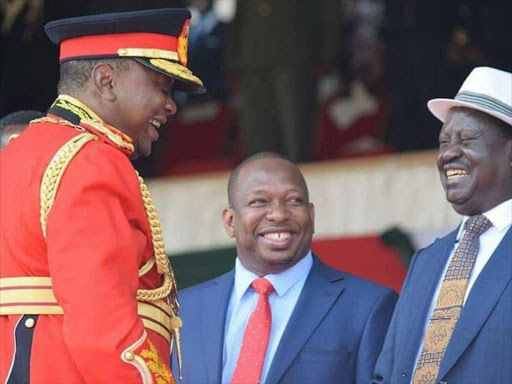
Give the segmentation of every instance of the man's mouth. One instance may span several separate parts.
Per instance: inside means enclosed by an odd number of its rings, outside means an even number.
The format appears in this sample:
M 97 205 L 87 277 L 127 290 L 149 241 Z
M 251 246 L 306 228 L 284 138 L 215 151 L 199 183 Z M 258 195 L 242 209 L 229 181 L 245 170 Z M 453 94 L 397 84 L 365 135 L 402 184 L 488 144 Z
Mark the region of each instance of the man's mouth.
M 284 241 L 289 239 L 290 237 L 291 239 L 291 233 L 289 232 L 270 232 L 272 233 L 267 233 L 263 234 L 263 237 L 271 240 L 280 241 Z
M 293 241 L 294 232 L 290 230 L 281 230 L 275 231 L 269 230 L 268 232 L 266 231 L 260 234 L 261 237 L 266 246 L 274 250 L 283 250 L 288 249 L 291 245 Z
M 150 122 L 150 123 L 155 129 L 159 129 L 162 124 L 161 122 L 155 119 L 151 119 Z
M 467 170 L 461 169 L 449 169 L 445 171 L 445 174 L 447 178 L 447 180 L 452 180 L 456 179 L 469 175 L 469 173 Z

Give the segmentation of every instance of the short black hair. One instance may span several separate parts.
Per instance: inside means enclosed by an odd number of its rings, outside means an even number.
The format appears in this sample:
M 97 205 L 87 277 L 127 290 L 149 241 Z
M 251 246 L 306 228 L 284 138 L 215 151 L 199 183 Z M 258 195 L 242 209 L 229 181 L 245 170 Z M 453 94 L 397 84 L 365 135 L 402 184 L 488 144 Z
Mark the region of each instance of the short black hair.
M 480 116 L 483 120 L 487 122 L 498 131 L 501 136 L 506 140 L 512 140 L 512 126 L 504 121 L 483 111 L 477 110 L 472 108 L 464 107 L 453 107 L 448 111 L 460 110 L 467 111 L 473 115 Z
M 127 70 L 131 68 L 134 61 L 132 59 L 124 58 L 114 58 L 112 59 L 106 58 L 104 59 L 90 59 L 72 60 L 66 61 L 60 64 L 60 77 L 57 89 L 59 94 L 77 95 L 83 92 L 95 66 L 99 64 L 106 64 L 117 70 Z
M 227 191 L 228 193 L 228 199 L 229 207 L 232 208 L 234 207 L 235 193 L 235 189 L 238 178 L 241 171 L 244 167 L 255 161 L 263 159 L 279 159 L 288 162 L 293 165 L 296 169 L 304 185 L 307 200 L 309 201 L 309 193 L 308 189 L 307 184 L 304 177 L 299 169 L 295 163 L 287 157 L 281 154 L 274 152 L 268 151 L 257 153 L 247 158 L 240 163 L 234 170 L 231 174 L 228 183 Z
M 14 125 L 28 125 L 32 120 L 46 116 L 42 112 L 31 110 L 21 110 L 9 114 L 0 119 L 0 134 L 2 134 L 4 130 L 7 126 Z

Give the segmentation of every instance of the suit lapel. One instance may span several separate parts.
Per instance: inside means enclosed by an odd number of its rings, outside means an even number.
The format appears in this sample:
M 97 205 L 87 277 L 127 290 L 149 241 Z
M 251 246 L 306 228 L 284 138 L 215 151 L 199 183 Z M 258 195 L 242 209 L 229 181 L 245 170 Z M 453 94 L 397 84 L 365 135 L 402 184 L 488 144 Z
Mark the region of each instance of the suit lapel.
M 277 383 L 297 356 L 302 347 L 329 311 L 332 306 L 343 291 L 341 281 L 343 278 L 339 272 L 332 273 L 332 271 L 328 269 L 315 257 L 313 266 L 307 279 L 300 296 L 282 337 L 270 368 L 266 381 L 267 384 Z
M 502 293 L 512 278 L 512 260 L 511 256 L 512 242 L 512 228 L 507 231 L 504 238 L 489 260 L 477 279 L 469 295 L 458 322 L 451 338 L 440 367 L 439 378 L 443 377 L 459 358 L 482 327 L 488 317 L 496 305 Z
M 414 287 L 415 291 L 412 295 L 408 295 L 409 303 L 409 307 L 408 316 L 403 328 L 403 335 L 399 339 L 404 340 L 405 350 L 401 354 L 401 358 L 405 360 L 407 366 L 413 366 L 423 336 L 423 332 L 428 313 L 438 282 L 454 244 L 458 230 L 455 230 L 443 238 L 438 240 L 437 246 L 433 246 L 429 253 L 422 256 L 421 264 L 414 267 L 419 268 L 412 277 L 411 287 Z
M 202 298 L 202 328 L 205 353 L 208 376 L 207 382 L 212 383 L 220 383 L 222 374 L 222 363 L 223 349 L 224 331 L 226 312 L 233 285 L 234 275 L 233 270 L 228 273 L 219 277 L 213 281 L 211 289 L 205 291 Z

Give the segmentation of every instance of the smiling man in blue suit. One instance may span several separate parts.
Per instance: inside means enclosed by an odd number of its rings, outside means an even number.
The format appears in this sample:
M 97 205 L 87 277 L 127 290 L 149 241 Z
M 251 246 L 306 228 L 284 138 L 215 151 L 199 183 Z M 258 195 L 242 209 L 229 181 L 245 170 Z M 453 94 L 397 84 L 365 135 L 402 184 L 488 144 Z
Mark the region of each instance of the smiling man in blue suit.
M 428 105 L 433 114 L 444 122 L 439 138 L 438 168 L 447 199 L 463 218 L 459 228 L 416 254 L 412 262 L 376 369 L 375 383 L 429 384 L 438 383 L 469 384 L 512 384 L 512 152 L 512 74 L 492 68 L 481 67 L 474 69 L 462 86 L 454 100 L 442 99 L 431 100 Z
M 180 292 L 181 316 L 183 320 L 182 337 L 184 369 L 182 383 L 202 384 L 307 383 L 368 383 L 371 379 L 376 360 L 379 355 L 397 297 L 396 292 L 327 266 L 311 253 L 315 209 L 309 198 L 306 182 L 297 167 L 287 159 L 272 153 L 260 153 L 251 157 L 238 166 L 231 176 L 228 187 L 229 208 L 223 210 L 223 221 L 228 235 L 236 240 L 237 258 L 234 270 L 213 280 Z

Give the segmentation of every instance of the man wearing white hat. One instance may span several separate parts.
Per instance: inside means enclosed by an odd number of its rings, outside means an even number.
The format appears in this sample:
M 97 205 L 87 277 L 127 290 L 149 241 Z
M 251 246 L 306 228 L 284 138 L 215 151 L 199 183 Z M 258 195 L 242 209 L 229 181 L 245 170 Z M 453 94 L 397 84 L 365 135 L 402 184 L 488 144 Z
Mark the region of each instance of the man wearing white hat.
M 380 356 L 375 371 L 375 383 L 408 383 L 416 384 L 439 383 L 483 383 L 487 384 L 512 383 L 512 103 L 512 73 L 481 66 L 472 71 L 454 99 L 437 99 L 429 101 L 428 108 L 443 124 L 439 138 L 439 149 L 437 164 L 446 197 L 456 212 L 463 216 L 461 225 L 451 233 L 418 252 L 413 259 Z

